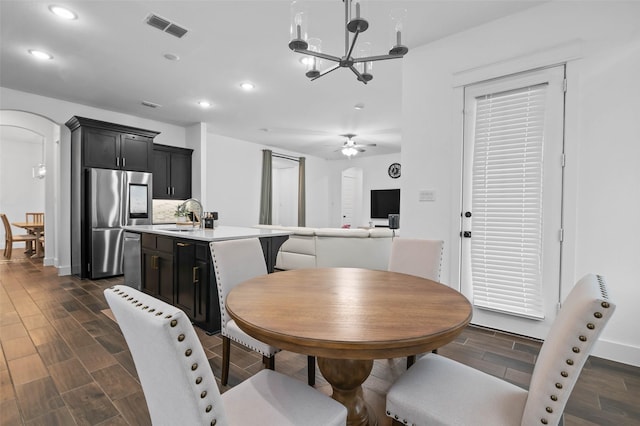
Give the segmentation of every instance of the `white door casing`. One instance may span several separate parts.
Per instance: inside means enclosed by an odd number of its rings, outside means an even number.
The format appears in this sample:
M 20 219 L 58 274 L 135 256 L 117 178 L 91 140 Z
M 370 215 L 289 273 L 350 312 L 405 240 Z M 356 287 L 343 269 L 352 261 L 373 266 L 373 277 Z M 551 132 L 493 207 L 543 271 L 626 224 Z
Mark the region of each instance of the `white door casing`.
M 475 306 L 472 323 L 538 338 L 544 338 L 556 313 L 560 275 L 561 228 L 564 112 L 564 65 L 519 74 L 476 84 L 465 86 L 463 166 L 463 184 L 461 248 L 461 290 Z M 506 99 L 512 92 L 526 99 L 529 93 L 545 100 L 537 106 L 544 108 L 541 122 L 542 133 L 538 140 L 537 153 L 528 154 L 528 138 L 535 139 L 534 132 L 508 137 L 517 139 L 517 155 L 505 149 L 505 138 L 496 134 L 495 126 L 487 136 L 484 122 L 477 123 L 478 110 L 486 111 L 487 98 Z M 539 181 L 539 200 L 530 199 L 530 189 L 522 190 L 521 200 L 515 200 L 512 189 L 517 179 L 524 181 Z M 518 312 L 506 313 L 512 308 L 486 302 L 491 299 L 493 289 L 510 304 L 511 289 L 515 289 L 514 304 L 524 305 Z M 538 287 L 541 295 L 540 306 L 527 307 L 528 293 Z M 521 111 L 513 116 L 513 121 L 528 128 L 527 113 Z M 523 236 L 519 247 L 513 246 L 520 228 L 525 229 L 534 236 Z M 507 115 L 501 126 L 511 127 L 511 116 Z M 503 174 L 496 179 L 493 168 L 496 163 Z M 512 259 L 522 257 L 522 264 L 514 264 Z M 500 180 L 509 179 L 507 189 Z M 519 174 L 525 169 L 533 172 Z M 478 293 L 489 288 L 488 293 Z

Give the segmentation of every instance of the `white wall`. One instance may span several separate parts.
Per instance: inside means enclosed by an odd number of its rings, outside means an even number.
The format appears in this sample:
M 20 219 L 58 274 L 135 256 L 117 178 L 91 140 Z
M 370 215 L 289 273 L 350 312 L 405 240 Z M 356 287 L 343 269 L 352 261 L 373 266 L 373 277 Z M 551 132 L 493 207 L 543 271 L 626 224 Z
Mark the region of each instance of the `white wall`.
M 393 163 L 401 161 L 401 155 L 399 154 L 392 154 L 362 157 L 356 157 L 349 159 L 330 161 L 328 165 L 330 167 L 328 176 L 330 188 L 329 211 L 329 222 L 327 226 L 332 227 L 341 227 L 341 175 L 342 171 L 352 168 L 358 168 L 362 170 L 363 181 L 362 194 L 362 204 L 359 210 L 361 213 L 361 223 L 356 223 L 354 227 L 361 226 L 368 226 L 370 210 L 370 189 L 385 189 L 400 188 L 404 178 L 404 169 L 402 169 L 402 177 L 395 179 L 390 178 L 388 174 L 388 167 Z M 403 211 L 401 206 L 400 219 L 401 227 L 403 220 Z M 373 223 L 384 224 L 389 221 L 377 220 Z M 401 189 L 401 202 L 405 195 Z
M 269 147 L 219 135 L 208 132 L 206 146 L 206 191 L 203 195 L 205 210 L 219 212 L 219 225 L 236 226 L 255 226 L 259 221 L 259 212 L 263 149 L 274 149 Z M 316 157 L 275 149 L 279 153 L 295 156 L 304 156 L 306 160 L 306 218 L 307 226 L 326 226 L 328 214 L 328 188 L 327 161 Z
M 57 230 L 58 250 L 56 264 L 60 275 L 70 274 L 70 224 L 66 218 L 70 218 L 70 131 L 64 124 L 74 115 L 131 126 L 162 132 L 155 139 L 156 143 L 185 147 L 185 128 L 165 123 L 83 105 L 0 87 L 0 110 L 14 110 L 30 112 L 47 118 L 60 125 L 60 146 L 55 156 L 51 156 L 58 164 L 54 164 L 54 168 L 59 171 L 59 176 L 53 177 L 48 174 L 46 180 L 59 180 L 60 192 L 55 204 L 60 225 Z M 47 238 L 47 247 L 50 244 Z
M 640 314 L 636 306 L 640 298 L 640 287 L 634 266 L 640 258 L 640 245 L 633 236 L 636 212 L 640 211 L 640 168 L 637 164 L 640 157 L 640 25 L 640 2 L 598 2 L 552 2 L 413 50 L 404 60 L 403 77 L 403 122 L 401 223 L 403 236 L 436 237 L 444 239 L 448 248 L 443 265 L 443 281 L 459 286 L 458 270 L 460 199 L 462 97 L 460 89 L 454 87 L 465 75 L 481 75 L 486 71 L 484 78 L 542 65 L 546 55 L 549 66 L 564 54 L 568 60 L 568 83 L 566 121 L 565 243 L 563 259 L 562 292 L 565 296 L 577 279 L 590 272 L 604 275 L 617 309 L 595 349 L 596 355 L 640 366 L 640 334 L 637 330 Z M 417 194 L 420 189 L 436 189 L 438 199 L 432 203 L 418 203 Z

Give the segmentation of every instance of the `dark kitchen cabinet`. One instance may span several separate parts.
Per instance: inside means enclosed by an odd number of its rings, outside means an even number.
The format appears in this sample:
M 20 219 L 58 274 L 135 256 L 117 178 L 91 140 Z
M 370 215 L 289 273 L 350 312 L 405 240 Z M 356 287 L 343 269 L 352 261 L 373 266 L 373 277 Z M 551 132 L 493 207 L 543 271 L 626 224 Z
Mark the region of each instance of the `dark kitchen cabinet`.
M 174 147 L 164 145 L 154 144 L 153 149 L 153 199 L 186 199 L 191 198 L 192 178 L 192 156 L 193 150 L 184 148 Z
M 91 200 L 87 198 L 89 194 L 90 169 L 95 168 L 114 170 L 124 170 L 149 173 L 152 169 L 153 156 L 153 139 L 159 132 L 111 123 L 73 115 L 66 123 L 71 132 L 70 152 L 71 156 L 70 173 L 70 195 L 71 265 L 71 273 L 82 278 L 91 278 L 93 274 L 93 238 L 91 223 Z
M 174 305 L 184 311 L 193 321 L 202 323 L 206 321 L 207 313 L 207 298 L 209 289 L 209 248 L 207 244 L 196 243 L 192 240 L 186 241 L 177 240 L 176 244 L 175 253 L 176 276 Z
M 79 117 L 74 117 L 66 123 L 73 132 L 77 127 L 81 129 L 81 141 L 82 147 L 81 160 L 84 167 L 90 167 L 148 172 L 152 170 L 153 138 L 159 133 L 141 129 Z
M 169 237 L 164 237 L 146 233 L 142 235 L 142 248 L 141 252 L 142 272 L 142 290 L 147 293 L 168 303 L 173 304 L 174 300 L 174 257 L 173 253 L 174 245 L 174 240 Z
M 209 242 L 182 237 L 174 237 L 142 232 L 141 240 L 142 290 L 147 293 L 179 308 L 197 325 L 209 333 L 218 333 L 222 327 L 217 285 L 210 253 Z M 268 272 L 273 272 L 277 253 L 288 236 L 260 237 Z

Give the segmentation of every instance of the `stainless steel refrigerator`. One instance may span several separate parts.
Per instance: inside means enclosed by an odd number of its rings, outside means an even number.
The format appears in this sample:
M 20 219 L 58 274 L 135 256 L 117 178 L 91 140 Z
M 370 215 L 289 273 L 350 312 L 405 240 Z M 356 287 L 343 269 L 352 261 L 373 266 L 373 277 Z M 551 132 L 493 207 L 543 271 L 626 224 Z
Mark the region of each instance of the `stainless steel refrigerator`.
M 152 223 L 152 173 L 101 169 L 94 168 L 88 170 L 89 178 L 86 217 L 89 222 L 90 230 L 90 279 L 99 278 L 123 274 L 123 265 L 124 225 L 140 225 Z

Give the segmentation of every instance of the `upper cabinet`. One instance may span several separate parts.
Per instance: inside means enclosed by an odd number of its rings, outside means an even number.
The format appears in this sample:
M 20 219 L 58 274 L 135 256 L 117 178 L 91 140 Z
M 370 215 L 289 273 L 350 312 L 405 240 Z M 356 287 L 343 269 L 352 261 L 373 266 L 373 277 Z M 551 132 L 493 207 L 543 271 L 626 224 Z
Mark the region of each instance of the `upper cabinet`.
M 189 149 L 155 144 L 153 144 L 153 199 L 186 199 L 191 198 L 192 190 L 192 167 L 191 163 L 193 150 Z
M 142 129 L 74 116 L 66 124 L 73 133 L 80 132 L 79 142 L 81 146 L 80 153 L 81 162 L 83 167 L 91 167 L 148 172 L 152 171 L 153 155 L 152 157 L 153 139 L 159 132 Z

